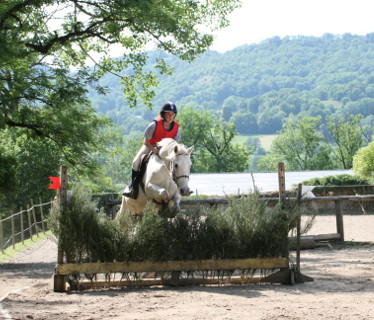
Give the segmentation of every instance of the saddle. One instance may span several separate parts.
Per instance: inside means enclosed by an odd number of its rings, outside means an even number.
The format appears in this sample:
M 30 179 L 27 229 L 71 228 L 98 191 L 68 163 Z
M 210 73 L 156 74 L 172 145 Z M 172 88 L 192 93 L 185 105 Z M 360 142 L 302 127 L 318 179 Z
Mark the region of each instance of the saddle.
M 144 191 L 144 188 L 143 177 L 146 171 L 149 161 L 150 157 L 154 154 L 153 152 L 149 152 L 149 153 L 143 155 L 141 159 L 140 167 L 137 181 Z

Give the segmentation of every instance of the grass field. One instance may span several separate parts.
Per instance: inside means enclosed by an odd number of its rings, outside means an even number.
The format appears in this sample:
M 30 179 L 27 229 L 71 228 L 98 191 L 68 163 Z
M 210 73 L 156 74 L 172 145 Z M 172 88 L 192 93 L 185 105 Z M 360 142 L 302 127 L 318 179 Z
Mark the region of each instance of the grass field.
M 23 251 L 27 250 L 30 247 L 34 245 L 40 241 L 50 236 L 52 236 L 52 232 L 48 230 L 45 234 L 41 233 L 39 233 L 39 238 L 35 235 L 33 236 L 33 240 L 29 239 L 25 240 L 23 244 L 21 242 L 15 244 L 15 248 L 13 250 L 13 246 L 11 246 L 4 250 L 4 254 L 1 250 L 0 253 L 0 263 L 8 260 L 15 256 Z
M 242 136 L 237 136 L 233 139 L 233 143 L 245 144 L 248 138 L 250 137 L 255 138 L 259 138 L 260 140 L 261 145 L 267 152 L 270 148 L 271 144 L 273 140 L 277 135 L 240 135 Z

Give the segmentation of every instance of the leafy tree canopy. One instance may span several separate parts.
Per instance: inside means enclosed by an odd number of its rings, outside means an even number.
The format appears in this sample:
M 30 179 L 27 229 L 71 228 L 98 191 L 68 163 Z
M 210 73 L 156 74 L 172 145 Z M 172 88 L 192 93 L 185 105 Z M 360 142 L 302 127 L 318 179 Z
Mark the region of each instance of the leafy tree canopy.
M 273 170 L 276 163 L 284 161 L 289 170 L 302 170 L 325 169 L 330 169 L 332 165 L 330 156 L 330 152 L 324 142 L 324 138 L 319 129 L 321 121 L 321 117 L 299 117 L 290 120 L 283 124 L 282 130 L 280 130 L 279 135 L 274 139 L 269 152 L 267 156 L 263 157 L 259 162 L 259 167 L 264 170 Z
M 2 2 L 0 9 L 0 40 L 2 44 L 0 52 L 2 58 L 0 64 L 0 130 L 8 126 L 26 128 L 34 135 L 51 138 L 61 145 L 67 145 L 73 148 L 77 141 L 84 148 L 84 142 L 90 142 L 85 137 L 73 142 L 69 142 L 70 136 L 80 137 L 83 131 L 68 120 L 79 118 L 91 118 L 93 130 L 98 126 L 97 120 L 93 119 L 93 113 L 77 109 L 76 104 L 87 106 L 87 85 L 94 85 L 99 94 L 105 91 L 103 87 L 97 85 L 97 79 L 108 71 L 117 72 L 127 68 L 128 72 L 121 79 L 126 96 L 131 106 L 135 106 L 140 98 L 147 106 L 154 95 L 152 89 L 157 83 L 156 72 L 142 69 L 148 60 L 144 50 L 151 42 L 158 49 L 174 54 L 183 59 L 190 61 L 209 47 L 213 40 L 212 36 L 201 31 L 204 24 L 212 29 L 228 25 L 227 15 L 239 5 L 239 0 L 206 1 L 174 0 L 125 1 L 111 0 L 107 1 L 53 0 L 33 0 L 20 2 L 11 0 Z M 121 59 L 113 59 L 109 57 L 113 44 L 121 44 L 124 54 Z M 157 59 L 154 68 L 162 73 L 169 71 L 162 59 Z M 89 69 L 85 66 L 88 58 L 95 60 L 94 54 L 100 54 L 96 64 L 99 68 Z M 69 68 L 74 68 L 75 72 L 71 73 Z
M 374 138 L 369 144 L 369 145 L 358 150 L 353 159 L 353 171 L 359 175 L 360 176 L 364 178 L 371 179 L 369 180 L 374 181 Z
M 182 142 L 189 146 L 194 145 L 196 150 L 192 153 L 193 165 L 192 172 L 241 172 L 248 169 L 249 155 L 253 150 L 243 145 L 233 144 L 232 141 L 237 134 L 235 126 L 224 121 L 220 122 L 218 118 L 212 115 L 209 111 L 200 109 L 196 110 L 190 107 L 183 108 L 178 116 L 182 131 Z
M 57 160 L 70 164 L 75 169 L 89 168 L 90 173 L 97 169 L 97 162 L 92 155 L 101 147 L 105 146 L 97 133 L 109 124 L 107 119 L 99 117 L 87 97 L 88 89 L 101 94 L 106 92 L 105 85 L 98 84 L 98 79 L 108 72 L 121 76 L 122 90 L 130 107 L 136 106 L 141 100 L 148 108 L 154 95 L 154 87 L 158 84 L 157 75 L 171 73 L 163 59 L 155 59 L 151 68 L 145 68 L 147 60 L 146 48 L 153 44 L 153 49 L 164 51 L 190 62 L 199 54 L 207 50 L 212 43 L 214 37 L 202 31 L 204 26 L 208 32 L 228 25 L 227 15 L 240 5 L 240 0 L 193 1 L 189 0 L 149 0 L 145 1 L 131 0 L 92 0 L 29 0 L 25 1 L 5 0 L 0 3 L 0 132 L 6 132 L 6 141 L 16 140 L 26 153 L 26 144 L 14 137 L 23 137 L 24 141 L 43 143 L 42 138 L 50 140 L 46 145 L 63 156 Z M 0 162 L 3 166 L 0 172 L 0 190 L 4 189 L 10 180 L 17 180 L 13 166 L 16 161 L 16 152 L 7 145 L 1 146 Z M 115 44 L 120 45 L 123 53 L 122 59 L 112 59 L 110 55 Z M 87 66 L 89 60 L 94 63 L 94 67 Z
M 341 164 L 343 169 L 348 169 L 352 168 L 353 157 L 360 148 L 364 145 L 364 141 L 362 131 L 361 121 L 362 117 L 361 115 L 352 115 L 346 120 L 345 118 L 335 119 L 331 117 L 326 118 L 328 119 L 327 127 L 336 144 L 336 148 L 333 148 L 333 152 L 335 156 Z

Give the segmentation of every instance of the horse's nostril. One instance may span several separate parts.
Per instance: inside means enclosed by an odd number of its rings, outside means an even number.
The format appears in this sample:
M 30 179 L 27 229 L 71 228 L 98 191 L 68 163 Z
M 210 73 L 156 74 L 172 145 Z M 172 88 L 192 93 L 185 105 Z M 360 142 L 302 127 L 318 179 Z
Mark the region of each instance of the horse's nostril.
M 180 191 L 181 195 L 187 196 L 185 195 L 190 195 L 190 193 L 189 188 L 181 188 Z

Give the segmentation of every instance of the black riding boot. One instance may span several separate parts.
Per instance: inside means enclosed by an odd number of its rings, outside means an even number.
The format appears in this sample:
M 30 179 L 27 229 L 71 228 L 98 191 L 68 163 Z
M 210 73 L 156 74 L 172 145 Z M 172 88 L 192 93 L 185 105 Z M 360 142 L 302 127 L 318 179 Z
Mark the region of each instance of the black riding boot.
M 127 197 L 134 198 L 132 199 L 137 199 L 139 191 L 139 182 L 140 172 L 138 171 L 132 170 L 132 180 L 129 186 L 128 187 L 128 191 L 124 191 L 122 194 Z

